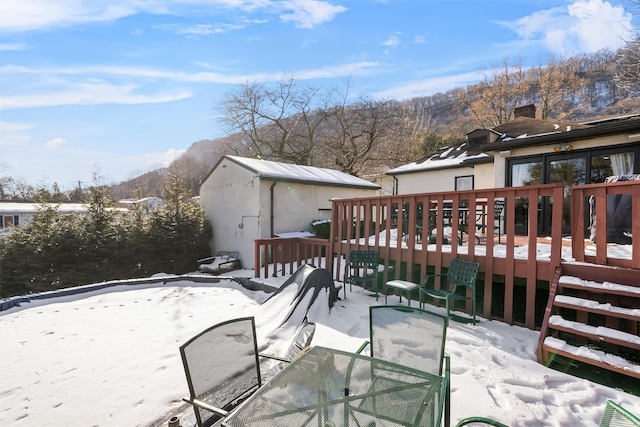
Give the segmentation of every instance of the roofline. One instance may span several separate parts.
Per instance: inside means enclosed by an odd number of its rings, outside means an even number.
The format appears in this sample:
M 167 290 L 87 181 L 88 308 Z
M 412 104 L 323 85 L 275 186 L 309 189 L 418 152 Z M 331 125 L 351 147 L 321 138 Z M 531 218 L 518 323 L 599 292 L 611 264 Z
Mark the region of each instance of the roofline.
M 501 151 L 507 149 L 556 144 L 560 142 L 570 142 L 579 140 L 592 139 L 603 136 L 608 136 L 636 131 L 640 131 L 640 120 L 633 120 L 626 122 L 619 122 L 600 125 L 588 128 L 578 129 L 559 133 L 535 135 L 524 138 L 516 138 L 506 141 L 481 144 L 478 149 L 484 152 L 491 151 Z
M 422 169 L 413 169 L 391 173 L 392 171 L 385 172 L 385 175 L 393 176 L 414 173 L 445 170 L 451 169 L 455 169 L 463 167 L 474 167 L 474 165 L 493 163 L 495 158 L 491 155 L 486 156 L 466 159 L 459 163 L 454 165 L 450 165 L 437 167 L 433 167 Z
M 379 190 L 383 187 L 373 183 L 370 185 L 362 185 L 354 184 L 307 180 L 291 178 L 285 178 L 278 176 L 273 176 L 261 173 L 255 169 L 238 161 L 233 157 L 240 157 L 238 156 L 225 155 L 219 159 L 219 160 L 205 177 L 201 180 L 200 187 L 206 181 L 223 160 L 227 159 L 239 166 L 254 173 L 260 178 L 264 180 L 276 182 L 287 182 L 323 186 L 353 188 L 375 190 Z M 363 178 L 356 177 L 356 178 L 363 179 Z
M 265 175 L 259 175 L 260 178 L 267 181 L 278 182 L 284 182 L 297 183 L 309 185 L 336 187 L 356 188 L 374 190 L 378 190 L 382 187 L 372 182 L 370 186 L 366 185 L 362 185 L 343 183 L 320 181 L 303 180 L 301 179 L 277 177 Z

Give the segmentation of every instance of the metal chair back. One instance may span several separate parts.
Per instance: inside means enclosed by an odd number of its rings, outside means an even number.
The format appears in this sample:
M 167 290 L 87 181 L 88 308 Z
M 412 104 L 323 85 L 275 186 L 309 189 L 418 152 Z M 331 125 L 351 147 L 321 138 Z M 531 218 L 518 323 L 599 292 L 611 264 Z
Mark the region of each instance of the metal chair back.
M 190 395 L 189 401 L 193 406 L 197 423 L 201 427 L 210 424 L 213 420 L 218 419 L 229 409 L 261 386 L 261 379 L 254 317 L 245 317 L 222 322 L 203 331 L 181 346 L 180 351 L 187 379 Z M 208 406 L 223 410 L 214 412 L 203 407 Z M 204 405 L 197 404 L 202 401 Z
M 604 412 L 600 422 L 599 427 L 640 427 L 640 418 L 634 415 L 617 403 L 611 400 L 607 400 Z
M 476 283 L 479 270 L 479 263 L 457 258 L 452 259 L 449 267 L 447 273 L 427 275 L 424 282 L 420 285 L 420 305 L 423 305 L 423 296 L 425 295 L 438 300 L 445 300 L 447 313 L 450 318 L 451 305 L 450 300 L 456 301 L 457 300 L 471 300 L 473 321 L 476 322 Z M 437 277 L 441 277 L 441 289 L 435 289 L 432 287 Z M 457 292 L 458 288 L 468 288 L 471 290 L 471 296 L 467 296 L 466 289 L 464 294 Z
M 348 269 L 347 274 L 345 279 L 345 283 L 349 283 L 351 289 L 352 285 L 355 284 L 365 287 L 370 284 L 372 290 L 376 291 L 376 298 L 378 297 L 377 280 L 379 262 L 377 250 L 350 250 L 349 254 Z M 346 288 L 344 294 L 346 299 Z
M 464 287 L 475 288 L 479 267 L 479 263 L 458 258 L 452 258 L 446 277 L 447 282 L 454 285 L 454 290 L 457 288 Z
M 446 334 L 448 323 L 447 316 L 417 308 L 402 306 L 384 305 L 386 306 L 370 306 L 370 336 L 371 356 L 434 374 L 442 375 Z

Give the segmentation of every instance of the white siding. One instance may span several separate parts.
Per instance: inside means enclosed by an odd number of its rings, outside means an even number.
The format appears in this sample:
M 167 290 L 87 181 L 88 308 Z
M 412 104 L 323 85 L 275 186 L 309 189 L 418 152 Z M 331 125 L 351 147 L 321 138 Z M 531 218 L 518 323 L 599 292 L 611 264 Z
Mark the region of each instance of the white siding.
M 211 247 L 213 255 L 219 251 L 239 251 L 243 267 L 252 268 L 253 262 L 253 240 L 261 238 L 263 222 L 269 219 L 262 215 L 259 202 L 260 180 L 253 173 L 229 160 L 224 159 L 201 186 L 200 193 L 200 202 L 208 219 L 211 223 L 213 232 Z
M 331 207 L 331 198 L 373 197 L 380 194 L 376 188 L 366 189 L 285 181 L 274 181 L 260 178 L 249 170 L 235 162 L 225 158 L 221 161 L 202 185 L 200 191 L 200 203 L 212 225 L 213 235 L 211 245 L 213 254 L 221 250 L 238 251 L 244 268 L 252 269 L 256 267 L 254 261 L 254 241 L 258 239 L 268 239 L 275 233 L 312 230 L 311 224 L 312 220 L 328 218 Z M 271 230 L 271 189 L 273 185 L 273 230 Z
M 455 177 L 474 175 L 474 169 L 469 167 L 458 168 L 439 170 L 430 170 L 419 172 L 397 175 L 398 185 L 398 194 L 428 193 L 432 192 L 451 191 L 455 190 Z

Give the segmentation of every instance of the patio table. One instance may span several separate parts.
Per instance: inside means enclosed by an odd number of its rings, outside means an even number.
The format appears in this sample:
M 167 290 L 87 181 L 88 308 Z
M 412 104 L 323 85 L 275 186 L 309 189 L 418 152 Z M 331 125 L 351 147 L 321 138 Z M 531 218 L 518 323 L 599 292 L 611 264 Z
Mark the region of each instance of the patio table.
M 363 426 L 371 427 L 400 426 L 440 426 L 448 390 L 445 378 L 371 357 L 322 347 L 313 347 L 289 365 L 233 411 L 222 422 L 222 426 L 230 427 L 253 426 L 285 427 L 296 426 L 330 427 Z
M 443 226 L 457 227 L 460 234 L 458 240 L 460 244 L 462 244 L 465 231 L 468 233 L 469 221 L 469 209 L 465 207 L 458 207 L 458 219 L 456 222 L 453 217 L 453 207 L 449 206 L 443 206 L 441 209 L 442 215 L 441 219 Z M 429 208 L 430 228 L 429 235 L 431 236 L 433 229 L 436 229 L 437 225 L 438 208 Z

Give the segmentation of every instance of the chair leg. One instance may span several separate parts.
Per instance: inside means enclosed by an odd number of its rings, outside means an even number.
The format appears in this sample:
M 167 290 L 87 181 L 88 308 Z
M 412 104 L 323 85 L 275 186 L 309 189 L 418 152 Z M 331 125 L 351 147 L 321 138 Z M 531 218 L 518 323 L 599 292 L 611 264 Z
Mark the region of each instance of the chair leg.
M 472 289 L 472 306 L 473 322 L 474 326 L 477 322 L 476 317 L 476 291 L 474 286 Z

